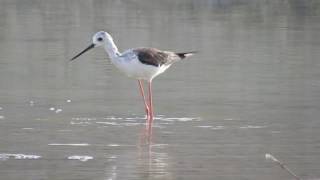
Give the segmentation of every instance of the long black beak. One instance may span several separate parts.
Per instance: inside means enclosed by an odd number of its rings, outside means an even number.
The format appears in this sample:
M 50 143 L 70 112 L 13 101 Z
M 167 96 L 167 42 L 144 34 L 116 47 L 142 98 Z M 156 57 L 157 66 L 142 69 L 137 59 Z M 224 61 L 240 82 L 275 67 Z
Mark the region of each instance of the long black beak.
M 92 44 L 90 45 L 85 49 L 71 59 L 70 61 L 73 61 L 74 60 L 87 51 L 95 47 L 95 46 L 96 45 Z

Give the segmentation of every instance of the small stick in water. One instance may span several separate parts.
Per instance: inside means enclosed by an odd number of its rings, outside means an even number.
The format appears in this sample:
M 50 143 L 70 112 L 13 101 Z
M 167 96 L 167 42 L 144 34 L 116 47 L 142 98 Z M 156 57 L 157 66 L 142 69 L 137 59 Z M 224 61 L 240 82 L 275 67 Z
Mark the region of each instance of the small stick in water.
M 297 180 L 303 180 L 292 171 L 282 162 L 277 159 L 272 155 L 267 153 L 266 155 L 265 153 L 265 156 L 266 160 L 270 160 L 278 164 L 280 167 L 286 171 Z

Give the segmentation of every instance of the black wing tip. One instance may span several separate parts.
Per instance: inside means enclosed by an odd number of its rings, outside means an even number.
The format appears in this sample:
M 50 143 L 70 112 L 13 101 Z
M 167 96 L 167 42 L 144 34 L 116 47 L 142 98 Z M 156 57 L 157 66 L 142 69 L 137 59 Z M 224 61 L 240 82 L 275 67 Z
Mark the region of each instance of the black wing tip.
M 190 52 L 176 53 L 181 59 L 183 59 L 187 57 L 191 56 L 199 52 L 197 51 L 188 51 Z

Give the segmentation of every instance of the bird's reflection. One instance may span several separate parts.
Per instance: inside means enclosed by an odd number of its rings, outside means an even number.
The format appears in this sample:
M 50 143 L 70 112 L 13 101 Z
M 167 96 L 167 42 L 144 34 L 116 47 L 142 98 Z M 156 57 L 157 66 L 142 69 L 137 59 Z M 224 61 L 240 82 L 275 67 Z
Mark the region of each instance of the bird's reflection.
M 162 151 L 165 146 L 166 148 L 166 144 L 158 144 L 154 143 L 152 138 L 153 136 L 152 132 L 148 130 L 150 129 L 145 128 L 147 129 L 142 129 L 138 147 L 139 161 L 140 166 L 141 170 L 145 171 L 145 175 L 150 178 L 162 178 L 166 177 L 166 179 L 170 177 L 171 177 L 170 173 L 168 170 L 169 162 L 169 158 L 167 153 Z
M 151 133 L 153 133 L 152 128 L 148 128 L 148 124 L 146 122 L 146 127 L 141 129 L 139 139 L 139 146 L 144 146 L 152 144 L 152 138 L 153 134 Z
M 130 146 L 130 148 L 118 149 L 116 153 L 117 153 L 116 158 L 109 158 L 107 164 L 105 171 L 105 179 L 109 180 L 122 179 L 152 179 L 156 178 L 167 179 L 172 179 L 171 171 L 169 173 L 169 159 L 170 159 L 167 152 L 165 152 L 167 144 L 157 144 L 153 142 L 151 134 L 148 134 L 148 130 L 147 132 L 146 129 L 143 129 L 137 143 L 137 146 Z

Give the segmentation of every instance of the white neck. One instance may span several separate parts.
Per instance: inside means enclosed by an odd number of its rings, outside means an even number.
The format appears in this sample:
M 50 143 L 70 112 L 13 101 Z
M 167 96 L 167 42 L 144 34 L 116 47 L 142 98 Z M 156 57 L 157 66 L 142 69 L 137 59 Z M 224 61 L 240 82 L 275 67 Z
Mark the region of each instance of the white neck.
M 112 38 L 107 38 L 109 39 L 106 39 L 104 46 L 104 48 L 108 54 L 111 59 L 112 59 L 116 58 L 120 56 L 120 54 L 117 47 L 114 42 Z

